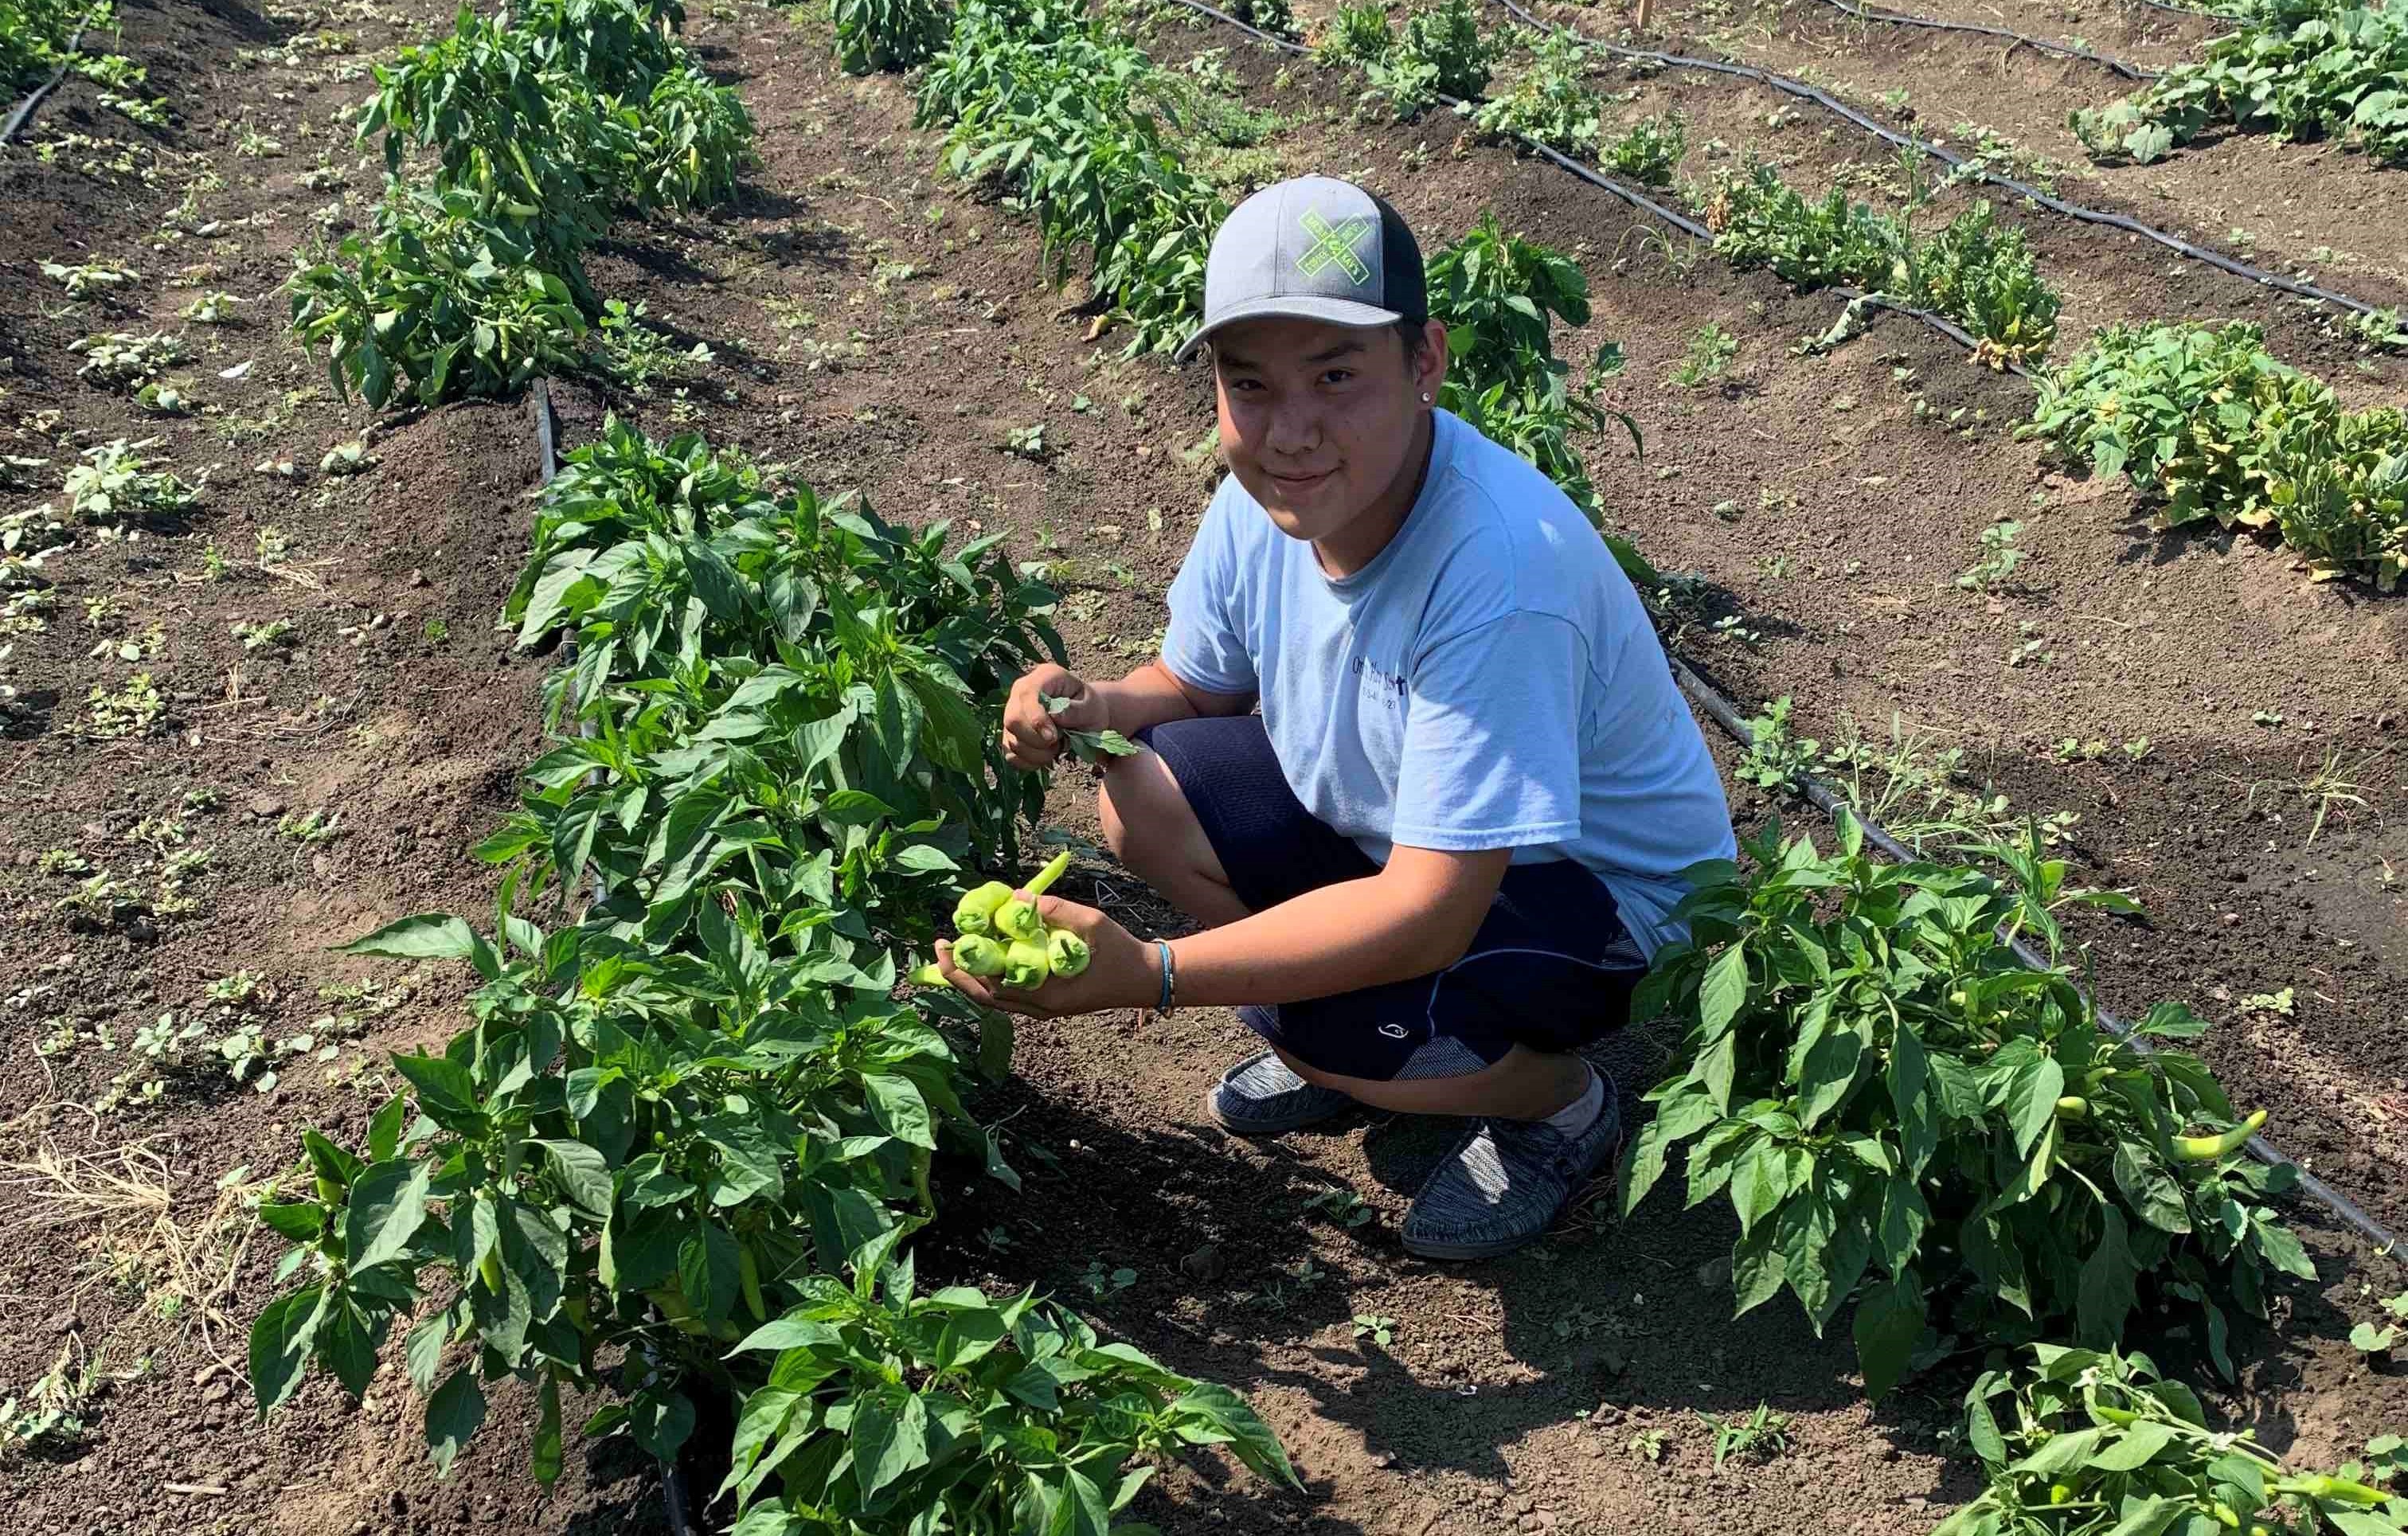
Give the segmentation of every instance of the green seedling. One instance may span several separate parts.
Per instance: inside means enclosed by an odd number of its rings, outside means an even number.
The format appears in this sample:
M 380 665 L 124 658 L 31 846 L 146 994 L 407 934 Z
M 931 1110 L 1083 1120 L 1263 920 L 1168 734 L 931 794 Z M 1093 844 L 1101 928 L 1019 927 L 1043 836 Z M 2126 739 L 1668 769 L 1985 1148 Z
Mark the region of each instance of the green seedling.
M 1980 553 L 1975 561 L 1956 579 L 1959 589 L 1993 592 L 2005 583 L 2026 558 L 2026 553 L 2015 546 L 2023 525 L 2018 520 L 2001 520 L 1984 529 L 1979 538 Z
M 1670 381 L 1681 388 L 1695 388 L 1725 377 L 1739 349 L 1738 338 L 1716 323 L 1708 323 L 1691 334 L 1683 359 L 1670 375 Z
M 79 300 L 104 294 L 139 279 L 139 274 L 130 268 L 105 262 L 72 266 L 44 261 L 39 266 L 44 276 L 62 284 L 70 299 Z
M 1791 1448 L 1786 1431 L 1791 1422 L 1790 1416 L 1771 1411 L 1767 1403 L 1759 1403 L 1751 1414 L 1718 1416 L 1698 1413 L 1697 1416 L 1713 1434 L 1713 1466 L 1720 1471 L 1730 1458 L 1771 1460 Z
M 1366 1225 L 1374 1219 L 1376 1213 L 1355 1191 L 1346 1188 L 1326 1188 L 1305 1199 L 1304 1209 L 1309 1212 L 1321 1212 L 1342 1227 L 1351 1230 Z
M 1358 1341 L 1368 1338 L 1379 1347 L 1385 1348 L 1392 1344 L 1397 1319 L 1371 1313 L 1357 1313 L 1352 1317 L 1353 1337 Z
M 1100 1300 L 1125 1290 L 1135 1284 L 1139 1276 L 1133 1269 L 1120 1268 L 1107 1271 L 1101 1259 L 1092 1259 L 1080 1278 L 1082 1285 L 1095 1299 Z

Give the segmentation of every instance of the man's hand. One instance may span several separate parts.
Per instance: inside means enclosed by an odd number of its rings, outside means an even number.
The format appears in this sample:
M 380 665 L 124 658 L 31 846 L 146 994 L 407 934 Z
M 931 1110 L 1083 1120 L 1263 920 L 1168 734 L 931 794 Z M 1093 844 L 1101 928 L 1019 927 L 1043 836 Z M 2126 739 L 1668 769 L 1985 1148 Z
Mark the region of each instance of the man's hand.
M 1012 687 L 1004 711 L 1003 740 L 1007 762 L 1015 768 L 1032 772 L 1053 767 L 1063 750 L 1062 729 L 1100 730 L 1110 728 L 1109 711 L 1101 693 L 1063 667 L 1045 663 L 1024 674 Z M 1048 713 L 1044 698 L 1068 701 L 1068 707 L 1058 716 Z
M 1090 946 L 1089 967 L 1076 977 L 1050 977 L 1039 991 L 1021 991 L 1001 986 L 999 979 L 971 977 L 953 967 L 950 942 L 938 943 L 939 966 L 953 990 L 978 1003 L 1029 1017 L 1054 1018 L 1123 1008 L 1152 1006 L 1159 1000 L 1161 982 L 1156 946 L 1139 940 L 1099 910 L 1047 895 L 1037 901 L 1039 915 L 1048 928 L 1064 928 L 1080 936 Z

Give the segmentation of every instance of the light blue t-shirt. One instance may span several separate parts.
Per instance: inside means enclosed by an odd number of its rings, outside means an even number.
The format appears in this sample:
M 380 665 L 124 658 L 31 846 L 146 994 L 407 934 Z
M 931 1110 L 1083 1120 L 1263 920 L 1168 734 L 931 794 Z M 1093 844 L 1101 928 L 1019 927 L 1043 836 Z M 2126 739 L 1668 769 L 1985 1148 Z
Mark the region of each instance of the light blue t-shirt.
M 1361 570 L 1335 580 L 1324 571 L 1310 542 L 1286 537 L 1233 476 L 1224 479 L 1171 590 L 1163 661 L 1179 679 L 1211 693 L 1259 695 L 1267 733 L 1288 784 L 1306 808 L 1383 865 L 1394 843 L 1442 851 L 1512 850 L 1515 864 L 1574 858 L 1600 876 L 1646 952 L 1677 936 L 1665 920 L 1686 888 L 1679 872 L 1701 859 L 1736 856 L 1731 823 L 1718 775 L 1631 584 L 1578 509 L 1533 466 L 1441 409 L 1429 468 L 1417 501 L 1390 544 Z

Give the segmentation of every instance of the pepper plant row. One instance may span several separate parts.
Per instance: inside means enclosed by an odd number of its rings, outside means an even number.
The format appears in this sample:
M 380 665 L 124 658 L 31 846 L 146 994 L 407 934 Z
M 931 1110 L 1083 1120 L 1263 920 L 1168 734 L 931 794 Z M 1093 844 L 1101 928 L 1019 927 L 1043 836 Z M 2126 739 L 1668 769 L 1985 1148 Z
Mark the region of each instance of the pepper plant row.
M 379 1112 L 361 1148 L 306 1132 L 308 1188 L 263 1206 L 262 1218 L 294 1242 L 280 1272 L 304 1283 L 264 1313 L 252 1335 L 252 1377 L 264 1411 L 287 1399 L 314 1364 L 358 1395 L 394 1324 L 416 1315 L 402 1353 L 427 1402 L 427 1442 L 446 1465 L 487 1415 L 489 1386 L 514 1378 L 535 1398 L 534 1473 L 555 1477 L 564 1458 L 563 1393 L 612 1388 L 583 1433 L 624 1432 L 664 1460 L 685 1449 L 706 1398 L 723 1399 L 737 1424 L 721 1486 L 744 1532 L 1106 1531 L 1149 1473 L 1127 1463 L 1220 1443 L 1268 1477 L 1294 1481 L 1276 1441 L 1232 1392 L 1181 1377 L 1036 1298 L 919 1286 L 905 1240 L 932 1217 L 931 1166 L 951 1146 L 1008 1184 L 1017 1178 L 962 1103 L 968 1059 L 995 1078 L 1009 1070 L 1009 1025 L 945 991 L 894 996 L 972 868 L 1012 869 L 1043 785 L 1005 767 L 991 728 L 1008 682 L 1037 658 L 1060 655 L 1050 591 L 1015 574 L 994 535 L 956 545 L 943 524 L 912 533 L 853 503 L 828 503 L 693 435 L 659 444 L 613 421 L 549 486 L 507 618 L 528 647 L 566 631 L 577 645 L 548 702 L 562 744 L 528 768 L 523 806 L 478 852 L 505 871 L 492 936 L 441 913 L 408 918 L 350 946 L 355 954 L 468 959 L 480 976 L 468 1026 L 439 1054 L 394 1057 L 407 1089 Z M 547 932 L 530 912 L 583 910 Z
M 2408 163 L 2408 14 L 2358 0 L 2258 0 L 2242 14 L 2240 26 L 2211 40 L 2199 62 L 2177 65 L 2141 90 L 2104 108 L 2073 111 L 2069 125 L 2095 155 L 2151 163 L 2219 122 L 2292 138 L 2334 139 L 2389 164 Z
M 308 343 L 327 346 L 329 373 L 339 392 L 356 390 L 372 405 L 509 394 L 535 377 L 578 366 L 602 307 L 589 284 L 581 256 L 620 208 L 683 207 L 726 199 L 750 150 L 752 124 L 734 91 L 715 85 L 672 32 L 683 16 L 677 0 L 531 0 L 499 20 L 462 9 L 450 34 L 376 67 L 377 90 L 359 112 L 360 141 L 381 140 L 388 191 L 370 228 L 301 259 L 290 284 L 292 324 Z

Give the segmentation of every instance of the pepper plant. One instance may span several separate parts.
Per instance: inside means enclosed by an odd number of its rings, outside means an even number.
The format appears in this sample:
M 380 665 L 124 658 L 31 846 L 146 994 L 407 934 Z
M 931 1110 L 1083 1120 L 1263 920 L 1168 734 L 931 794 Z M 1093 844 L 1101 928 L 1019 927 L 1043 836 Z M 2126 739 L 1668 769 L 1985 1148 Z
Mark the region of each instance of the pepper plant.
M 588 325 L 572 286 L 543 265 L 540 251 L 509 223 L 487 221 L 472 194 L 436 194 L 395 186 L 370 232 L 350 235 L 332 250 L 303 257 L 289 281 L 292 327 L 307 347 L 324 346 L 329 378 L 339 395 L 356 392 L 373 408 L 406 399 L 430 404 L 461 396 L 494 397 L 513 393 L 536 376 L 572 369 L 580 360 Z
M 1931 1536 L 2214 1536 L 2229 1529 L 2290 1536 L 2400 1536 L 2408 1531 L 2408 1494 L 2389 1489 L 2387 1472 L 2345 1466 L 2337 1475 L 2295 1472 L 2248 1430 L 2214 1431 L 2195 1394 L 2180 1381 L 2162 1376 L 2148 1356 L 2034 1344 L 2030 1365 L 1985 1371 L 1968 1393 L 1966 1440 L 1984 1465 L 1985 1490 L 1938 1526 Z
M 1488 213 L 1464 237 L 1436 253 L 1426 265 L 1430 310 L 1448 329 L 1449 366 L 1440 403 L 1527 459 L 1558 485 L 1594 524 L 1601 520 L 1602 506 L 1570 438 L 1575 431 L 1594 431 L 1617 419 L 1643 452 L 1640 430 L 1631 415 L 1597 401 L 1597 390 L 1624 366 L 1619 346 L 1601 344 L 1582 383 L 1573 383 L 1571 365 L 1552 351 L 1554 324 L 1585 325 L 1590 316 L 1585 278 L 1577 262 L 1560 252 L 1507 232 Z M 1637 578 L 1645 566 L 1627 540 L 1608 536 L 1619 561 Z
M 485 1385 L 508 1375 L 534 1385 L 542 1406 L 532 1470 L 549 1482 L 561 1465 L 560 1389 L 601 1385 L 599 1362 L 624 1349 L 642 1360 L 623 1410 L 624 1427 L 654 1456 L 674 1457 L 695 1420 L 694 1390 L 743 1388 L 720 1357 L 743 1331 L 797 1298 L 800 1279 L 925 1217 L 928 1161 L 942 1128 L 978 1140 L 955 1095 L 953 1056 L 944 1039 L 867 977 L 833 989 L 810 956 L 778 955 L 749 907 L 709 908 L 689 952 L 673 954 L 587 926 L 547 935 L 509 909 L 507 892 L 494 940 L 440 913 L 407 918 L 345 947 L 348 954 L 471 961 L 483 982 L 468 1002 L 474 1024 L 437 1055 L 395 1054 L 391 1064 L 408 1087 L 379 1111 L 358 1152 L 307 1131 L 308 1194 L 263 1203 L 261 1219 L 294 1243 L 279 1273 L 309 1280 L 265 1309 L 251 1334 L 252 1382 L 263 1413 L 287 1399 L 314 1363 L 359 1396 L 391 1327 L 430 1299 L 445 1304 L 410 1329 L 404 1355 L 427 1404 L 426 1440 L 444 1467 L 485 1415 Z
M 1088 1324 L 1025 1293 L 1003 1301 L 958 1285 L 921 1294 L 907 1262 L 856 1265 L 852 1285 L 818 1277 L 799 1306 L 744 1339 L 736 1357 L 774 1352 L 767 1384 L 746 1399 L 735 1436 L 733 1464 L 719 1493 L 735 1498 L 739 1536 L 891 1536 L 933 1529 L 988 1536 L 1034 1531 L 1096 1536 L 1147 1529 L 1115 1522 L 1154 1471 L 1127 1463 L 1178 1455 L 1190 1447 L 1222 1445 L 1257 1473 L 1290 1487 L 1301 1486 L 1276 1440 L 1232 1391 L 1170 1372 L 1128 1344 L 1101 1343 Z
M 1660 954 L 1634 1003 L 1634 1017 L 1665 1010 L 1690 1022 L 1675 1072 L 1646 1095 L 1656 1110 L 1624 1170 L 1623 1208 L 1634 1209 L 1664 1173 L 1670 1150 L 1685 1147 L 1689 1204 L 1726 1195 L 1741 1223 L 1732 1263 L 1740 1313 L 1789 1290 L 1818 1331 L 1856 1299 L 1855 1338 L 1870 1392 L 1886 1393 L 1934 1334 L 2016 1341 L 2064 1328 L 2079 1342 L 2112 1346 L 2143 1299 L 2201 1317 L 2212 1354 L 2229 1374 L 2228 1306 L 2263 1316 L 2272 1273 L 2315 1278 L 2314 1265 L 2269 1203 L 2296 1185 L 2296 1170 L 2258 1165 L 2240 1150 L 2249 1132 L 2203 1063 L 2174 1046 L 2206 1027 L 2178 1004 L 2159 1005 L 2133 1028 L 2155 1051 L 2106 1033 L 2084 993 L 2062 969 L 2028 969 L 2008 945 L 2019 934 L 2057 952 L 2061 903 L 2123 899 L 2065 891 L 2063 864 L 2028 846 L 1989 845 L 1974 851 L 2013 876 L 2004 883 L 1976 868 L 1885 864 L 1865 852 L 1861 826 L 1843 811 L 1832 854 L 1773 825 L 1743 845 L 1755 867 L 1701 866 L 1681 910 L 1692 934 Z

